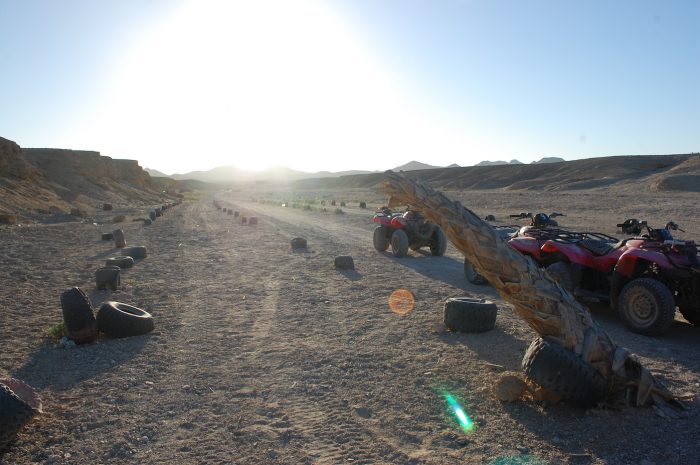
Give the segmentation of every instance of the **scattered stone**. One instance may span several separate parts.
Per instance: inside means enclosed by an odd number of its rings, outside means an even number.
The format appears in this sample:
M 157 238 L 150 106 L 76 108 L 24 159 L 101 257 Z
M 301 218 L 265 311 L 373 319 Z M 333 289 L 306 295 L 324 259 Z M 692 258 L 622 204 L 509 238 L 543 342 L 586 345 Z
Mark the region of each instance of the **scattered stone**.
M 512 402 L 518 400 L 528 389 L 528 387 L 524 380 L 518 376 L 513 374 L 502 374 L 495 386 L 494 391 L 495 394 L 498 399 L 505 402 Z
M 363 407 L 355 407 L 354 410 L 357 415 L 363 418 L 367 419 L 371 417 L 372 413 L 370 409 Z

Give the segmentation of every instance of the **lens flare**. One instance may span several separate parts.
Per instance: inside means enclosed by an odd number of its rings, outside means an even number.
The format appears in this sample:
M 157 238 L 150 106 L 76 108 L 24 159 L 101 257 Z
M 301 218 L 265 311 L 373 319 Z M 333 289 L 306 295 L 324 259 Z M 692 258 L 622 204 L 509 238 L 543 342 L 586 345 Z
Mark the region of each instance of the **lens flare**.
M 456 399 L 452 395 L 447 392 L 443 392 L 443 395 L 449 406 L 455 415 L 458 421 L 460 428 L 465 432 L 470 432 L 475 430 L 476 426 L 469 416 L 466 413 L 462 407 Z
M 414 307 L 415 301 L 413 294 L 408 289 L 400 289 L 393 291 L 389 298 L 388 303 L 391 311 L 401 316 L 404 316 L 410 313 Z

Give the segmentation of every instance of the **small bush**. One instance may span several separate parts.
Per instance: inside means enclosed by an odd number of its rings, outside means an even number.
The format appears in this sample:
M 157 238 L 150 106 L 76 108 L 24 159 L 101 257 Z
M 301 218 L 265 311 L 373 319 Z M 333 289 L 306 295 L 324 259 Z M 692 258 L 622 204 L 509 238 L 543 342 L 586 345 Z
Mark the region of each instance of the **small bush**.
M 58 340 L 65 335 L 65 322 L 61 322 L 47 328 L 47 333 L 52 339 L 57 340 Z
M 72 208 L 70 212 L 71 215 L 76 217 L 83 218 L 87 216 L 85 212 L 82 210 L 78 208 Z
M 17 219 L 15 215 L 5 214 L 0 214 L 0 224 L 15 224 L 17 220 Z
M 115 223 L 120 223 L 125 221 L 126 219 L 125 215 L 118 215 L 114 217 L 113 216 L 112 222 Z

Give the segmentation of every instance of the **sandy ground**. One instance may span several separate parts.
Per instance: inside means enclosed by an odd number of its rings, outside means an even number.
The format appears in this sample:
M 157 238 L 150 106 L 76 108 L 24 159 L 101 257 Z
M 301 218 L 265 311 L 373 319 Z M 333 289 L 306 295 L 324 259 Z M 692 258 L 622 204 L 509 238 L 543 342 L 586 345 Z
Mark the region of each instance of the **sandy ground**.
M 99 236 L 113 227 L 77 223 L 0 227 L 0 376 L 13 375 L 39 389 L 46 412 L 23 429 L 16 441 L 0 459 L 0 464 L 341 464 L 573 464 L 648 465 L 700 463 L 700 400 L 700 332 L 680 317 L 666 336 L 651 339 L 625 331 L 617 317 L 601 305 L 591 306 L 595 316 L 618 343 L 635 352 L 675 393 L 692 395 L 687 419 L 663 420 L 650 409 L 590 410 L 526 401 L 504 404 L 494 398 L 491 388 L 504 371 L 518 371 L 523 354 L 534 334 L 488 286 L 473 286 L 463 278 L 461 256 L 451 245 L 443 258 L 418 250 L 402 260 L 372 249 L 370 212 L 349 203 L 343 215 L 265 205 L 252 199 L 282 199 L 290 193 L 230 193 L 219 195 L 226 206 L 260 218 L 258 226 L 242 225 L 239 220 L 214 209 L 210 197 L 176 207 L 149 227 L 134 222 L 124 225 L 129 245 L 147 245 L 149 256 L 122 274 L 123 288 L 115 292 L 94 290 L 93 271 L 117 251 Z M 615 232 L 614 223 L 630 216 L 660 222 L 675 219 L 694 237 L 700 237 L 698 196 L 609 198 L 600 193 L 480 193 L 458 193 L 463 203 L 483 215 L 491 212 L 505 223 L 504 215 L 521 211 L 563 211 L 562 225 Z M 46 327 L 61 320 L 59 293 L 75 284 L 87 290 L 95 306 L 108 299 L 137 305 L 153 313 L 157 330 L 146 336 L 100 342 L 70 350 L 60 348 L 46 336 Z M 442 319 L 443 300 L 455 296 L 485 297 L 500 305 L 496 329 L 482 334 L 436 333 L 432 327 Z M 415 295 L 415 308 L 403 317 L 390 311 L 386 301 L 393 290 L 405 288 Z M 459 400 L 477 428 L 463 433 L 445 399 L 446 392 Z M 371 192 L 296 194 L 368 202 L 372 208 L 384 201 Z M 341 272 L 332 267 L 334 256 L 352 254 L 357 270 Z M 306 237 L 308 250 L 293 252 L 288 242 L 295 236 Z

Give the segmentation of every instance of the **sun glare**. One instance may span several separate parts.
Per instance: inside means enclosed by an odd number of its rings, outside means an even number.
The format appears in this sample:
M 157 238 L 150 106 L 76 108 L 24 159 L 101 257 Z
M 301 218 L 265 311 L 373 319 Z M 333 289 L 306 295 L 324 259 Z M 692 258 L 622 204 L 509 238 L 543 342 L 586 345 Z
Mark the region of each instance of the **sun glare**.
M 278 0 L 248 1 L 198 0 L 187 3 L 134 44 L 112 78 L 104 111 L 90 123 L 89 143 L 107 155 L 136 158 L 146 165 L 172 172 L 232 165 L 251 170 L 280 165 L 311 171 L 323 162 L 324 169 L 388 168 L 377 162 L 391 154 L 404 162 L 414 158 L 425 159 L 445 151 L 466 150 L 463 142 L 454 138 L 407 105 L 401 79 L 381 65 L 336 14 L 315 0 L 286 1 Z

